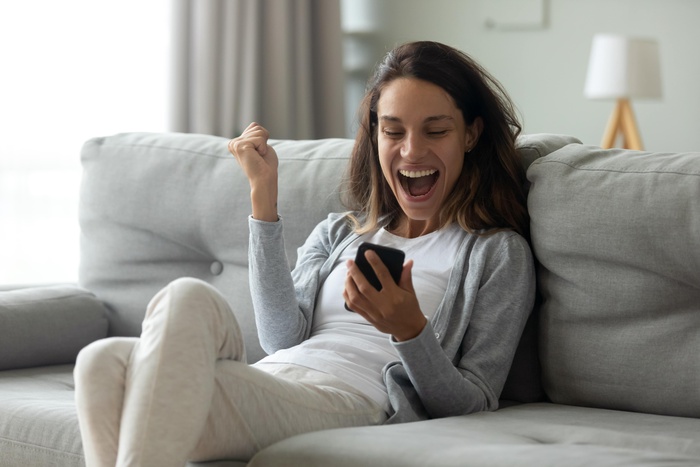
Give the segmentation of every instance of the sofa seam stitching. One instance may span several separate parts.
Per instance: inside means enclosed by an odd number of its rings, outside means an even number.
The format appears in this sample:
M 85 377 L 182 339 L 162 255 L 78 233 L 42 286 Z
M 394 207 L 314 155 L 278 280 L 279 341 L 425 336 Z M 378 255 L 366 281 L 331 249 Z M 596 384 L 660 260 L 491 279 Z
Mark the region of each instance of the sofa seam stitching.
M 60 456 L 81 459 L 85 457 L 78 453 L 72 453 L 49 447 L 36 444 L 32 444 L 4 437 L 0 437 L 0 443 L 13 446 L 18 447 L 24 450 L 31 451 L 41 451 L 49 453 Z
M 700 177 L 700 172 L 686 171 L 688 172 L 676 171 L 673 170 L 665 171 L 657 169 L 649 170 L 625 170 L 617 168 L 608 168 L 585 165 L 575 165 L 564 161 L 556 160 L 537 160 L 532 163 L 534 164 L 560 164 L 578 170 L 594 172 L 605 172 L 627 174 L 648 174 L 671 175 L 687 175 Z

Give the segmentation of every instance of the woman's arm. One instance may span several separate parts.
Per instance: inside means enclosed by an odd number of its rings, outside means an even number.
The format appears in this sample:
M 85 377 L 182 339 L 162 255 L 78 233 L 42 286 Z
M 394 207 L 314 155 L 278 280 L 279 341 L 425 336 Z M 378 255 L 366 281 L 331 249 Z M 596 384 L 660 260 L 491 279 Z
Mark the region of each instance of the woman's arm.
M 441 342 L 430 324 L 415 338 L 407 341 L 394 343 L 409 377 L 429 417 L 435 418 L 497 409 L 499 396 L 508 374 L 521 334 L 534 302 L 535 276 L 531 252 L 525 240 L 516 234 L 506 236 L 499 249 L 487 249 L 484 261 L 469 261 L 464 290 L 459 296 L 446 332 L 459 327 L 459 322 L 467 317 L 466 331 L 461 337 L 454 362 L 442 348 L 450 343 Z M 448 336 L 444 339 L 459 339 L 460 336 Z M 482 267 L 476 267 L 475 263 L 482 263 Z
M 259 221 L 251 217 L 249 221 L 250 236 L 248 257 L 249 261 L 249 283 L 258 334 L 261 346 L 269 355 L 282 348 L 287 348 L 297 344 L 305 338 L 311 318 L 310 311 L 299 309 L 294 285 L 287 260 L 283 237 L 283 225 L 281 220 L 274 222 Z
M 271 353 L 279 348 L 296 344 L 305 337 L 310 319 L 310 314 L 300 310 L 297 304 L 295 290 L 285 252 L 282 223 L 279 219 L 277 209 L 278 179 L 278 158 L 274 149 L 268 144 L 269 134 L 265 128 L 252 122 L 241 135 L 229 142 L 228 147 L 243 170 L 249 181 L 252 212 L 249 222 L 249 277 L 251 293 L 261 345 L 266 352 Z
M 261 126 L 253 122 L 241 136 L 230 141 L 228 146 L 248 177 L 251 188 L 252 215 L 249 221 L 249 280 L 259 338 L 262 348 L 269 354 L 283 348 L 289 348 L 307 339 L 310 333 L 315 302 L 321 279 L 320 270 L 327 260 L 336 242 L 348 236 L 348 223 L 344 221 L 344 215 L 332 214 L 314 229 L 299 252 L 296 266 L 290 273 L 283 236 L 283 227 L 277 211 L 278 175 L 278 159 L 275 151 L 268 143 L 269 133 Z
M 316 296 L 320 283 L 320 269 L 330 255 L 331 245 L 327 228 L 332 221 L 331 216 L 317 225 L 300 249 L 296 266 L 291 273 L 288 265 L 282 232 L 282 222 L 269 223 L 250 219 L 249 274 L 251 292 L 260 342 L 263 349 L 269 354 L 281 349 L 291 347 L 300 343 L 310 335 Z

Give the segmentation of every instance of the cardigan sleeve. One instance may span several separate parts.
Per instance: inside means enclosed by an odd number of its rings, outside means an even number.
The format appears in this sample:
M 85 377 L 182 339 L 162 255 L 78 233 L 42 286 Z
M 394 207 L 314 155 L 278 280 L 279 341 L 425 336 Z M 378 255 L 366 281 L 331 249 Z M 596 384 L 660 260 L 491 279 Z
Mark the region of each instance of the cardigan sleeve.
M 295 290 L 286 255 L 283 234 L 283 222 L 281 218 L 276 222 L 264 222 L 249 217 L 249 283 L 258 334 L 262 348 L 269 354 L 274 353 L 276 350 L 294 345 L 303 339 L 311 318 L 310 313 L 300 308 L 296 299 Z
M 322 270 L 335 246 L 335 238 L 339 215 L 330 215 L 327 219 L 318 224 L 298 251 L 297 263 L 291 272 L 288 264 L 283 235 L 282 218 L 276 222 L 265 222 L 249 218 L 250 237 L 249 242 L 249 281 L 258 334 L 262 348 L 269 354 L 281 349 L 292 347 L 307 339 L 310 335 L 316 298 L 322 281 L 325 276 Z
M 516 234 L 510 233 L 487 242 L 484 248 L 472 248 L 463 285 L 451 311 L 446 334 L 455 329 L 462 329 L 460 336 L 438 336 L 430 322 L 417 337 L 409 341 L 393 342 L 413 388 L 428 417 L 435 418 L 487 410 L 495 410 L 523 329 L 534 302 L 535 279 L 533 259 L 527 242 Z M 454 356 L 445 351 L 450 339 L 459 339 Z

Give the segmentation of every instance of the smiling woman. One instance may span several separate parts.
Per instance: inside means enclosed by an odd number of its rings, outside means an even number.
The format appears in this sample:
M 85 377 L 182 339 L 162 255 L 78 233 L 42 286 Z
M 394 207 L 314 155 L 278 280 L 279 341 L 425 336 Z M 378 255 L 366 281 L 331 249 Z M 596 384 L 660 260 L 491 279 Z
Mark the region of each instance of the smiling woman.
M 286 182 L 277 153 L 283 146 L 270 144 L 270 132 L 257 122 L 250 123 L 240 136 L 229 141 L 228 148 L 248 180 L 252 215 L 248 217 L 249 283 L 259 340 L 268 355 L 250 366 L 246 362 L 243 339 L 237 319 L 222 294 L 209 284 L 193 278 L 179 278 L 160 291 L 149 304 L 140 338 L 110 338 L 93 343 L 81 351 L 76 364 L 76 402 L 87 467 L 123 465 L 184 466 L 187 460 L 250 459 L 258 450 L 289 436 L 322 429 L 415 421 L 495 409 L 535 295 L 534 262 L 527 242 L 520 233 L 527 216 L 510 216 L 522 202 L 522 174 L 514 142 L 520 127 L 509 111 L 507 95 L 499 99 L 483 74 L 466 55 L 444 44 L 422 42 L 403 45 L 388 54 L 369 89 L 360 130 L 351 155 L 351 177 L 368 182 L 366 187 L 352 186 L 362 207 L 353 213 L 331 213 L 317 225 L 300 248 L 292 272 L 285 253 L 284 222 L 278 211 L 279 186 Z M 366 206 L 377 206 L 376 192 L 391 202 L 369 230 L 358 231 Z M 441 68 L 436 77 L 405 73 L 387 79 L 385 71 L 404 61 L 414 70 Z M 397 259 L 385 264 L 379 252 L 392 251 Z M 378 281 L 364 275 L 368 265 Z M 443 76 L 454 76 L 454 87 Z
M 412 78 L 400 78 L 386 84 L 377 103 L 378 127 L 377 131 L 379 160 L 384 176 L 404 214 L 401 219 L 395 219 L 393 228 L 409 237 L 414 237 L 434 231 L 441 226 L 441 207 L 454 188 L 464 166 L 464 155 L 478 142 L 483 123 L 479 117 L 468 126 L 453 98 L 439 86 L 424 80 Z
M 362 213 L 362 219 L 353 216 L 358 232 L 367 232 L 386 222 L 390 231 L 409 237 L 422 235 L 456 222 L 467 232 L 476 233 L 494 230 L 511 229 L 528 238 L 529 224 L 523 187 L 524 175 L 513 144 L 522 129 L 513 105 L 502 85 L 468 55 L 444 45 L 430 42 L 416 42 L 403 45 L 390 52 L 377 68 L 360 108 L 360 123 L 348 182 L 348 206 Z M 422 181 L 419 188 L 405 178 L 406 173 L 413 177 L 429 170 L 432 177 Z
M 167 0 L 103 2 L 80 0 L 61 2 L 40 0 L 29 2 L 0 2 L 0 56 L 4 62 L 0 85 L 0 126 L 3 135 L 0 158 L 0 284 L 75 282 L 79 258 L 77 212 L 80 173 L 79 154 L 82 143 L 90 137 L 126 131 L 165 131 L 166 115 L 169 13 Z

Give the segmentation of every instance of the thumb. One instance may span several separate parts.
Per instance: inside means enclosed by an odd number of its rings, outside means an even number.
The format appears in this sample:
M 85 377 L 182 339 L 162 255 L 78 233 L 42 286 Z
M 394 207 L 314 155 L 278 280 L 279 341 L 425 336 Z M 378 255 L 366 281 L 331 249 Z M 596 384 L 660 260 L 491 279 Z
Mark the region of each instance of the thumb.
M 405 264 L 403 268 L 399 283 L 399 286 L 404 289 L 413 293 L 415 292 L 412 281 L 412 270 L 414 263 L 412 259 L 409 259 Z

